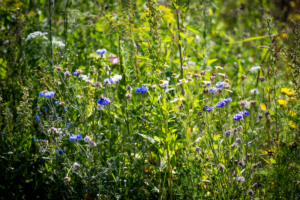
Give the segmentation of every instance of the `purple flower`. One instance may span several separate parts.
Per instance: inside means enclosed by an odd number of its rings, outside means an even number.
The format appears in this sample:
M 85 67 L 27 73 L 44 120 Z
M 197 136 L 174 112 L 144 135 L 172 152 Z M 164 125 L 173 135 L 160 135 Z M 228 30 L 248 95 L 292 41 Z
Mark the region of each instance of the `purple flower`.
M 108 51 L 105 49 L 99 49 L 95 52 L 99 55 L 103 55 Z
M 180 108 L 184 108 L 186 106 L 184 104 L 180 104 L 179 107 Z
M 109 98 L 103 97 L 105 98 L 101 98 L 98 100 L 98 104 L 102 105 L 106 105 L 110 103 L 111 101 L 110 102 Z
M 244 177 L 237 177 L 237 181 L 243 183 L 244 183 L 245 179 Z
M 200 152 L 201 148 L 200 147 L 196 147 L 195 152 L 198 153 Z
M 244 166 L 244 164 L 241 160 L 239 163 L 238 161 L 239 166 Z
M 249 188 L 248 193 L 251 197 L 254 193 L 255 192 L 251 189 L 250 190 Z
M 242 143 L 242 140 L 240 138 L 236 138 L 236 142 L 238 143 Z
M 148 90 L 148 88 L 143 86 L 141 86 L 141 87 L 136 89 L 136 92 L 139 93 L 143 94 L 147 92 Z
M 198 111 L 197 114 L 198 116 L 202 116 L 202 112 Z
M 225 132 L 226 136 L 230 136 L 231 134 L 231 130 Z
M 260 119 L 263 119 L 263 116 L 262 115 L 258 115 L 259 120 Z
M 222 171 L 226 168 L 222 165 L 219 165 L 218 169 L 221 171 Z

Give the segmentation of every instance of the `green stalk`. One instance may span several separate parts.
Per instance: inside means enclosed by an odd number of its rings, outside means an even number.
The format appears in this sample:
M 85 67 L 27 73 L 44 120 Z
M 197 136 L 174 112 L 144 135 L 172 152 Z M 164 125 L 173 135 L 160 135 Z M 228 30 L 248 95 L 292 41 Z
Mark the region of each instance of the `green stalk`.
M 181 70 L 181 74 L 180 76 L 182 80 L 183 78 L 183 61 L 182 50 L 180 40 L 181 42 L 181 37 L 179 33 L 180 29 L 179 18 L 179 11 L 178 0 L 177 0 L 177 4 L 178 8 L 176 10 L 177 16 L 177 20 L 178 36 L 179 42 L 178 47 L 179 45 L 180 58 Z M 184 95 L 184 88 L 182 84 L 181 85 L 182 91 L 182 95 Z

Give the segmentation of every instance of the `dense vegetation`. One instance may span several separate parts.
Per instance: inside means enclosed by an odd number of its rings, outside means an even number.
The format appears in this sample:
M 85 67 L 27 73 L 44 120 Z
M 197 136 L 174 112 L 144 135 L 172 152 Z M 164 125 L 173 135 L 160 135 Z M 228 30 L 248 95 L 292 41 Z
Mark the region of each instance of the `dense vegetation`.
M 1 51 L 0 62 L 0 199 L 210 199 L 300 199 L 300 157 L 299 153 L 300 119 L 300 27 L 299 0 L 234 0 L 89 0 L 0 0 Z

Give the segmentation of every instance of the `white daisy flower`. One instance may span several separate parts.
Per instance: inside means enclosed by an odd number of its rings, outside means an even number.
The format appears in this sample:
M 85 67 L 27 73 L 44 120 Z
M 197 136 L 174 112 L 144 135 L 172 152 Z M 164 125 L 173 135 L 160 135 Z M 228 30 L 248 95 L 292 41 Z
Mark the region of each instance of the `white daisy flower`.
M 174 100 L 170 101 L 172 103 L 177 101 L 181 101 L 185 99 L 182 97 L 176 97 Z
M 216 69 L 225 69 L 223 67 L 219 66 L 215 66 Z

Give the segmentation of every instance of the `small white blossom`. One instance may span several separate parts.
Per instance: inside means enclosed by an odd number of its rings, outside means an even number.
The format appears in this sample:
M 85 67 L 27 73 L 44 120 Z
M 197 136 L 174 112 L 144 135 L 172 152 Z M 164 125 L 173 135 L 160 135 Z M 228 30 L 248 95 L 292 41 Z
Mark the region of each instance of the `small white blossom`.
M 31 33 L 28 35 L 26 40 L 24 41 L 26 41 L 30 40 L 39 36 L 43 37 L 43 39 L 48 40 L 48 38 L 44 35 L 49 34 L 47 32 L 41 33 L 43 32 L 37 31 L 32 33 Z
M 90 136 L 85 136 L 84 141 L 85 142 L 87 143 L 91 141 L 91 140 Z
M 73 167 L 76 171 L 80 166 L 80 164 L 76 162 L 73 164 Z

